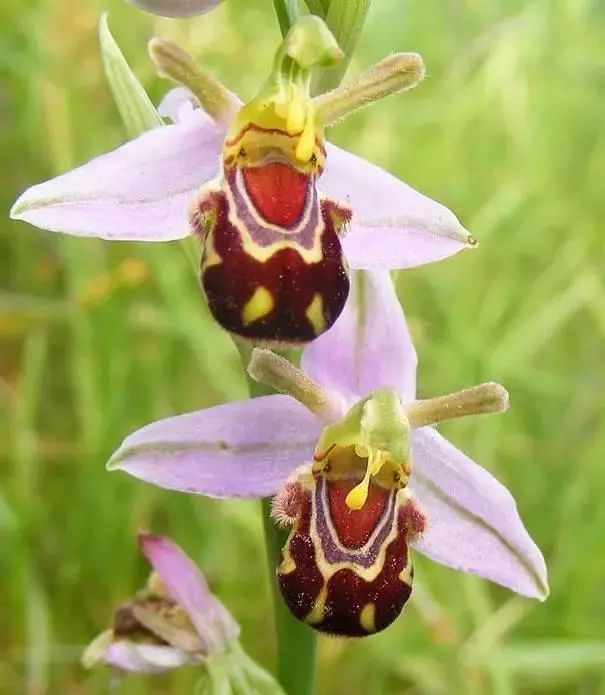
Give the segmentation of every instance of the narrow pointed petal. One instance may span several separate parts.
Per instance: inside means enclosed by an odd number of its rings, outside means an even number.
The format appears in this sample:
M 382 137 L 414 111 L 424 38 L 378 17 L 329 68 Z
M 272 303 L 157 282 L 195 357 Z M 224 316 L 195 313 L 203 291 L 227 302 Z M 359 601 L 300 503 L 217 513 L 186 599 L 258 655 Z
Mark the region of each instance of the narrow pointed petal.
M 151 423 L 127 437 L 108 464 L 108 469 L 125 471 L 135 477 L 165 488 L 217 497 L 259 497 L 274 494 L 295 468 L 310 459 L 321 427 L 318 421 L 306 408 L 287 396 L 273 395 L 219 406 Z
M 392 281 L 387 271 L 353 272 L 351 294 L 343 312 L 333 327 L 305 348 L 301 362 L 302 367 L 308 374 L 321 383 L 348 396 L 366 395 L 379 386 L 387 386 L 397 389 L 407 402 L 415 397 L 415 387 L 417 356 Z
M 412 442 L 413 468 L 410 486 L 428 516 L 429 524 L 427 532 L 415 545 L 416 549 L 437 561 L 457 569 L 473 573 L 505 586 L 522 595 L 543 600 L 548 594 L 547 572 L 543 556 L 525 528 L 519 516 L 515 502 L 510 492 L 487 471 L 479 466 L 430 427 L 414 430 Z
M 218 172 L 219 155 L 224 134 L 223 130 L 198 108 L 194 116 L 178 124 L 155 128 L 111 152 L 101 156 L 65 174 L 27 189 L 16 202 L 10 216 L 48 230 L 112 240 L 147 241 L 166 241 L 186 237 L 190 233 L 187 216 L 191 195 L 200 185 L 213 178 Z
M 447 257 L 466 247 L 472 247 L 476 242 L 449 209 L 413 189 L 389 173 L 353 154 L 328 144 L 325 172 L 319 182 L 320 187 L 330 198 L 348 204 L 354 212 L 350 229 L 343 238 L 344 252 L 352 268 L 365 269 L 392 269 L 412 267 Z
M 160 673 L 167 670 L 196 662 L 194 657 L 172 647 L 147 644 L 137 644 L 123 638 L 109 645 L 105 653 L 105 663 L 125 671 L 140 673 Z
M 182 549 L 167 538 L 150 534 L 140 533 L 138 538 L 141 549 L 159 576 L 172 598 L 184 609 L 203 641 L 209 653 L 226 646 L 236 639 L 239 633 L 239 627 L 226 609 L 212 594 L 202 573 Z
M 210 11 L 220 4 L 221 0 L 126 0 L 131 4 L 147 12 L 166 17 L 175 18 L 184 18 L 196 16 Z

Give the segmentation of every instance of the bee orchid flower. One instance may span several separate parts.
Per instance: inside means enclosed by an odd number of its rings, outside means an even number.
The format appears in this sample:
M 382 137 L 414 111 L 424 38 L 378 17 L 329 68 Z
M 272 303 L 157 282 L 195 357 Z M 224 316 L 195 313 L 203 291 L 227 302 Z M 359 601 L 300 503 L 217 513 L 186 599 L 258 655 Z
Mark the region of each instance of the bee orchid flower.
M 488 472 L 443 438 L 432 425 L 459 416 L 503 411 L 509 402 L 506 391 L 498 384 L 486 384 L 438 398 L 418 400 L 415 394 L 416 355 L 391 280 L 383 270 L 355 277 L 352 298 L 332 329 L 303 350 L 302 371 L 268 350 L 254 350 L 249 368 L 250 376 L 284 392 L 223 405 L 154 422 L 128 436 L 107 465 L 161 487 L 218 497 L 274 496 L 274 518 L 291 529 L 277 572 L 284 599 L 295 615 L 321 631 L 358 636 L 384 629 L 399 613 L 410 593 L 413 575 L 410 548 L 448 566 L 484 577 L 528 597 L 544 599 L 548 592 L 543 555 L 524 528 L 511 493 Z
M 149 51 L 161 74 L 172 78 L 190 89 L 170 94 L 161 110 L 174 121 L 166 126 L 156 111 L 150 115 L 155 127 L 115 150 L 55 178 L 27 189 L 14 204 L 10 216 L 48 230 L 112 240 L 171 241 L 195 234 L 202 244 L 201 279 L 211 312 L 224 328 L 242 337 L 266 344 L 305 344 L 325 332 L 340 315 L 349 292 L 349 269 L 407 268 L 443 258 L 476 243 L 452 212 L 366 160 L 325 142 L 325 129 L 351 112 L 386 95 L 412 88 L 425 74 L 421 57 L 414 53 L 392 55 L 349 83 L 317 97 L 310 95 L 312 72 L 337 61 L 343 55 L 322 20 L 307 15 L 295 23 L 277 52 L 271 74 L 256 96 L 245 105 L 173 42 L 152 38 Z M 130 72 L 128 90 L 118 81 L 117 91 L 125 100 L 139 94 L 145 108 L 154 108 Z M 195 108 L 183 106 L 183 93 L 195 100 Z

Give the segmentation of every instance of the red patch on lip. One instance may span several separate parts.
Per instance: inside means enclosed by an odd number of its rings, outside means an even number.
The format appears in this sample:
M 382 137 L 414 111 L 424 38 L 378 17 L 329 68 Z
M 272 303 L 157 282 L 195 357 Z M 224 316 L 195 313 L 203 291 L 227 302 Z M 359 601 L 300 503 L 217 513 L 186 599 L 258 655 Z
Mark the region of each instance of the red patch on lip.
M 262 217 L 270 223 L 285 227 L 290 227 L 296 224 L 301 218 L 307 197 L 309 177 L 284 163 L 278 162 L 272 162 L 258 167 L 247 167 L 242 170 L 247 191 L 255 207 Z
M 391 492 L 372 483 L 369 486 L 367 499 L 363 507 L 358 510 L 351 510 L 346 504 L 346 496 L 357 485 L 359 481 L 347 480 L 343 481 L 327 481 L 329 506 L 332 521 L 341 543 L 347 548 L 358 549 L 366 543 L 375 529 L 383 513 Z

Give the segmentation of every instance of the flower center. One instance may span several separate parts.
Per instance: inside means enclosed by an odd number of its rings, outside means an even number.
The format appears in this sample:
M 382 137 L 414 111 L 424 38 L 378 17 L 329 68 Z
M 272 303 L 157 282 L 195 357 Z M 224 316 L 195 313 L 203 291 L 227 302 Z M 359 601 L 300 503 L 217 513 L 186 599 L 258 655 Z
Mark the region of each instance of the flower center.
M 385 463 L 387 463 L 387 453 L 362 444 L 355 447 L 355 453 L 362 458 L 366 458 L 367 462 L 364 476 L 360 483 L 353 488 L 346 497 L 346 503 L 349 508 L 354 510 L 358 510 L 362 508 L 366 502 L 368 495 L 368 490 L 371 477 L 376 477 Z
M 359 442 L 347 447 L 334 446 L 322 456 L 316 453 L 312 471 L 315 475 L 323 474 L 330 483 L 348 481 L 347 492 L 344 502 L 349 511 L 361 511 L 372 495 L 372 488 L 378 488 L 388 491 L 405 487 L 412 469 L 407 461 L 396 461 L 389 451 L 371 446 L 366 443 Z
M 378 388 L 367 397 L 354 404 L 344 418 L 325 427 L 315 450 L 313 472 L 327 474 L 328 480 L 355 480 L 356 484 L 347 494 L 345 502 L 349 509 L 355 511 L 362 509 L 367 502 L 370 485 L 375 484 L 389 490 L 398 489 L 406 485 L 411 472 L 410 457 L 410 427 L 400 397 L 392 388 Z

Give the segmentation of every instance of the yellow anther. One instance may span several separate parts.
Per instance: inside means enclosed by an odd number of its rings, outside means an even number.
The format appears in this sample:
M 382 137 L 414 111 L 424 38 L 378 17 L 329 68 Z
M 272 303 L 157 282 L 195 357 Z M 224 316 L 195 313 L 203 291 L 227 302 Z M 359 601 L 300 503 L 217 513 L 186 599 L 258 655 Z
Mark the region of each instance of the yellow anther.
M 305 105 L 298 90 L 294 87 L 291 87 L 290 96 L 288 104 L 286 122 L 286 130 L 289 135 L 294 135 L 300 132 L 306 126 L 305 115 Z
M 377 475 L 387 459 L 383 455 L 382 451 L 366 447 L 358 446 L 356 450 L 364 448 L 367 452 L 367 465 L 365 475 L 361 482 L 352 489 L 348 494 L 345 500 L 347 506 L 353 510 L 358 510 L 363 507 L 367 499 L 370 480 L 371 476 Z
M 369 486 L 370 475 L 367 470 L 366 473 L 362 481 L 349 492 L 345 501 L 349 509 L 357 511 L 363 507 L 367 499 Z
M 315 125 L 315 115 L 313 107 L 309 104 L 307 109 L 306 120 L 303 131 L 300 137 L 296 147 L 295 155 L 298 161 L 303 162 L 308 162 L 313 154 L 315 147 L 316 128 Z

